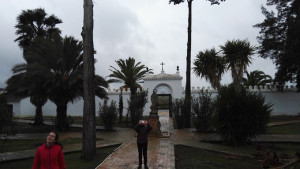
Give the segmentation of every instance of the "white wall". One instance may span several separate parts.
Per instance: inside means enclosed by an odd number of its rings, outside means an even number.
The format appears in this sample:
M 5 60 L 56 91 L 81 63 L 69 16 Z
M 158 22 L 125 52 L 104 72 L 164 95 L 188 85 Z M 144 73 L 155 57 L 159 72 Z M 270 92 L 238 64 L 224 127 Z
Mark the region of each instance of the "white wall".
M 271 101 L 273 104 L 273 110 L 271 115 L 297 115 L 300 111 L 300 93 L 296 93 L 297 89 L 293 88 L 289 88 L 284 90 L 284 92 L 279 92 L 272 90 L 265 89 L 259 90 L 255 88 L 249 91 L 256 92 L 261 92 L 264 97 L 265 95 L 266 101 Z M 172 86 L 172 94 L 173 100 L 177 98 L 184 98 L 184 92 L 181 86 L 175 81 L 168 80 L 164 81 L 153 81 L 150 83 L 144 83 L 144 90 L 148 89 L 148 102 L 144 109 L 144 115 L 149 115 L 150 111 L 150 99 L 153 89 L 158 85 L 162 83 Z M 13 104 L 13 108 L 14 116 L 21 117 L 30 116 L 34 116 L 35 112 L 35 108 L 30 102 L 30 98 L 26 98 L 18 102 L 10 102 L 10 104 Z M 83 112 L 83 99 L 79 99 L 73 102 L 68 104 L 68 115 L 77 116 L 82 116 Z M 49 101 L 43 106 L 43 115 L 48 115 L 56 116 L 56 105 Z M 109 100 L 107 101 L 109 105 L 112 99 L 116 101 L 116 105 L 118 108 L 119 100 L 119 91 L 114 90 L 110 90 L 108 93 Z M 127 100 L 128 100 L 130 95 L 130 91 L 124 92 L 123 93 L 123 104 L 125 108 L 129 107 Z M 99 102 L 103 103 L 103 101 L 96 96 L 96 115 L 98 115 L 99 106 Z M 198 94 L 200 88 L 193 89 L 192 94 L 195 98 Z M 212 92 L 212 97 L 216 96 L 218 92 L 208 89 L 204 89 Z M 123 109 L 123 115 L 126 115 L 127 109 Z

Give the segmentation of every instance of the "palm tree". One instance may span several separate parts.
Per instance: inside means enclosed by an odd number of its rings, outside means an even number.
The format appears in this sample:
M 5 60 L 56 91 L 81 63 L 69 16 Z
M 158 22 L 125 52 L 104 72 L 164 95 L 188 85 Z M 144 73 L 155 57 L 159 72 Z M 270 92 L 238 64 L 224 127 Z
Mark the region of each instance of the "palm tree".
M 268 83 L 274 82 L 273 81 L 273 80 L 271 76 L 270 75 L 266 75 L 263 71 L 256 70 L 254 71 L 253 71 L 249 73 L 246 71 L 245 71 L 247 78 L 242 78 L 242 83 L 243 81 L 244 86 L 264 86 Z
M 186 73 L 186 77 L 185 96 L 185 100 L 184 102 L 186 110 L 185 111 L 185 117 L 186 115 L 185 123 L 185 127 L 190 127 L 191 108 L 191 66 L 191 53 L 192 31 L 192 4 L 193 0 L 187 0 L 188 6 L 188 35 L 187 50 L 186 65 L 187 63 Z M 169 3 L 174 3 L 174 5 L 176 5 L 184 2 L 186 0 L 169 0 Z M 224 0 L 207 0 L 210 1 L 212 5 L 215 4 L 219 4 L 219 1 L 226 1 Z
M 210 50 L 204 50 L 204 52 L 201 51 L 196 57 L 196 58 L 194 61 L 194 65 L 193 70 L 195 74 L 201 78 L 205 78 L 206 80 L 210 82 L 213 88 L 219 88 L 221 79 L 222 76 L 225 71 L 225 61 L 222 57 L 218 55 L 218 53 L 214 48 Z
M 16 34 L 20 36 L 14 41 L 18 41 L 21 48 L 23 48 L 23 56 L 26 52 L 25 48 L 32 45 L 33 40 L 37 37 L 50 37 L 53 32 L 59 33 L 60 31 L 55 25 L 63 22 L 54 15 L 48 17 L 44 9 L 39 8 L 34 10 L 23 10 L 21 14 L 17 17 Z M 47 101 L 46 91 L 42 83 L 44 78 L 43 76 L 36 78 L 28 77 L 31 75 L 27 73 L 28 64 L 24 63 L 15 65 L 12 69 L 13 73 L 13 76 L 7 80 L 7 87 L 6 89 L 10 95 L 13 95 L 17 97 L 26 97 L 30 96 L 30 100 L 32 104 L 36 106 L 35 123 L 36 125 L 43 124 L 42 107 Z
M 69 126 L 67 119 L 67 104 L 74 101 L 76 99 L 83 96 L 83 57 L 82 52 L 83 46 L 81 41 L 78 41 L 72 37 L 61 38 L 58 33 L 53 35 L 49 38 L 36 38 L 32 46 L 27 48 L 27 55 L 24 56 L 28 62 L 33 67 L 37 67 L 39 68 L 30 69 L 30 73 L 31 73 L 33 77 L 42 76 L 47 79 L 44 83 L 44 85 L 47 89 L 47 96 L 52 102 L 56 104 L 57 108 L 56 128 L 59 130 L 63 130 L 68 128 Z M 108 87 L 108 83 L 100 76 L 95 75 L 94 80 L 95 94 L 101 98 L 106 98 L 106 93 L 104 89 Z
M 227 65 L 227 69 L 231 69 L 231 74 L 237 91 L 240 91 L 240 84 L 243 76 L 243 72 L 247 70 L 247 66 L 251 63 L 251 56 L 253 55 L 256 48 L 255 47 L 250 45 L 250 42 L 246 39 L 244 40 L 236 40 L 228 41 L 224 44 L 226 45 L 221 45 L 220 47 L 224 55 L 224 58 Z
M 30 96 L 30 102 L 36 107 L 34 125 L 39 125 L 43 124 L 42 106 L 47 102 L 47 97 L 46 90 L 43 85 L 43 80 L 47 80 L 43 77 L 31 78 L 29 73 L 27 71 L 27 64 L 23 63 L 24 64 L 19 64 L 15 65 L 12 69 L 13 75 L 6 81 L 7 85 L 6 90 L 8 94 L 13 96 L 15 97 L 19 97 L 24 98 Z
M 108 81 L 111 82 L 120 82 L 124 83 L 124 86 L 122 87 L 129 87 L 131 91 L 131 95 L 134 95 L 138 87 L 142 87 L 137 83 L 141 82 L 141 81 L 148 71 L 148 73 L 153 73 L 152 70 L 153 69 L 148 69 L 146 66 L 141 64 L 141 62 L 136 63 L 134 58 L 129 57 L 129 58 L 125 60 L 121 59 L 115 61 L 119 67 L 120 70 L 112 66 L 109 67 L 113 68 L 109 70 L 112 72 L 108 77 L 113 78 Z
M 62 23 L 62 21 L 55 16 L 53 15 L 47 17 L 47 14 L 44 9 L 40 8 L 36 8 L 38 9 L 30 10 L 23 10 L 19 16 L 18 14 L 17 20 L 18 24 L 14 27 L 18 30 L 16 30 L 16 34 L 20 36 L 14 41 L 18 41 L 21 48 L 23 48 L 31 45 L 35 37 L 50 37 L 52 33 L 57 32 L 61 33 L 59 29 L 55 27 L 57 23 L 58 24 Z

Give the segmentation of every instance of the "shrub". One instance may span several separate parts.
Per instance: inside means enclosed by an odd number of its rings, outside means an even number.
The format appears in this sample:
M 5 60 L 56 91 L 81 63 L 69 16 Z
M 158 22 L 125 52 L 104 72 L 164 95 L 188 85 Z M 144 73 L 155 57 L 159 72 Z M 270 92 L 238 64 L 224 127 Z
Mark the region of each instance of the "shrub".
M 114 126 L 117 119 L 117 116 L 118 110 L 117 110 L 115 101 L 112 100 L 110 106 L 107 105 L 107 100 L 104 100 L 104 102 L 103 107 L 100 102 L 99 105 L 99 117 L 102 122 L 102 123 L 104 126 L 105 130 L 110 131 L 112 131 Z
M 176 99 L 172 104 L 172 110 L 173 116 L 175 119 L 174 124 L 174 128 L 183 128 L 184 126 L 184 109 L 185 111 L 184 103 L 184 99 Z
M 130 100 L 128 101 L 129 109 L 131 120 L 132 127 L 134 127 L 136 125 L 143 115 L 143 111 L 144 107 L 147 102 L 147 92 L 145 91 L 141 91 L 143 92 L 137 92 L 133 95 L 130 96 Z
M 219 93 L 214 103 L 215 109 L 216 109 L 215 114 L 215 125 L 217 133 L 223 141 L 224 140 L 227 144 L 236 145 L 243 144 L 249 141 L 257 136 L 257 135 L 262 134 L 266 131 L 267 125 L 266 125 L 269 119 L 272 105 L 270 102 L 265 103 L 265 98 L 261 94 L 257 93 L 253 93 L 247 92 L 243 87 L 239 93 L 236 93 L 235 86 L 231 85 L 227 87 L 222 87 L 219 89 Z
M 6 96 L 4 94 L 0 94 L 0 135 L 5 137 L 7 136 L 14 135 L 16 131 L 15 130 L 15 125 L 12 120 L 13 118 L 13 116 L 12 107 L 7 104 Z
M 211 97 L 211 93 L 205 92 L 204 93 L 203 91 L 199 93 L 199 97 L 197 98 L 193 98 L 192 103 L 192 121 L 197 131 L 206 132 L 212 130 L 211 123 L 212 116 L 213 110 L 212 100 Z

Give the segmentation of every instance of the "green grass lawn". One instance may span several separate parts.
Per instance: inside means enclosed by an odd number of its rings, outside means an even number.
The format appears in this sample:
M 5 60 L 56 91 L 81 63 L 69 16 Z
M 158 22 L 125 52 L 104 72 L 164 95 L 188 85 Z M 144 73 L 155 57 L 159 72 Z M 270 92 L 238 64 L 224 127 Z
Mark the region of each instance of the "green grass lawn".
M 46 138 L 44 139 L 14 139 L 6 140 L 4 143 L 4 140 L 0 140 L 0 153 L 10 152 L 17 151 L 27 150 L 36 149 L 44 143 L 45 143 L 46 139 Z M 68 138 L 66 139 L 60 139 L 60 144 L 61 142 L 63 146 L 75 144 L 82 143 L 82 139 L 80 138 Z M 96 140 L 102 140 L 97 138 Z
M 268 128 L 267 130 L 267 134 L 285 134 L 300 135 L 300 123 L 295 123 L 291 124 L 277 126 L 273 126 Z
M 112 147 L 108 147 L 97 149 L 97 155 L 95 159 L 91 161 L 85 161 L 81 159 L 80 158 L 81 152 L 69 153 L 64 154 L 66 164 L 66 168 L 71 169 L 94 169 L 109 155 L 119 146 L 110 146 Z M 20 160 L 16 161 L 6 162 L 0 163 L 0 169 L 31 169 L 32 167 L 33 162 L 33 158 L 29 158 L 29 159 Z
M 274 122 L 285 121 L 296 120 L 300 120 L 300 115 L 278 115 L 274 116 L 270 116 L 270 122 Z
M 260 169 L 260 164 L 257 160 L 252 160 L 236 157 L 231 156 L 227 156 L 223 154 L 206 151 L 201 149 L 183 146 L 175 146 L 175 156 L 176 160 L 175 165 L 176 165 L 176 169 L 221 169 L 219 168 L 226 169 Z

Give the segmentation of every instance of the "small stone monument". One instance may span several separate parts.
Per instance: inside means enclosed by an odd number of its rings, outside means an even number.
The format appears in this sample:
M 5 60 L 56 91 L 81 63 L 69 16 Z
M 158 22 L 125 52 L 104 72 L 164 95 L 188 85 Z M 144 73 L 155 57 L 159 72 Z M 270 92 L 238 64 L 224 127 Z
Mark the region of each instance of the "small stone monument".
M 150 107 L 151 110 L 148 121 L 151 127 L 152 127 L 152 131 L 148 134 L 150 134 L 150 136 L 155 136 L 160 137 L 161 135 L 161 131 L 160 129 L 161 125 L 159 120 L 158 111 L 158 97 L 156 93 L 156 90 L 154 89 L 152 94 L 151 97 L 151 103 L 152 103 Z

